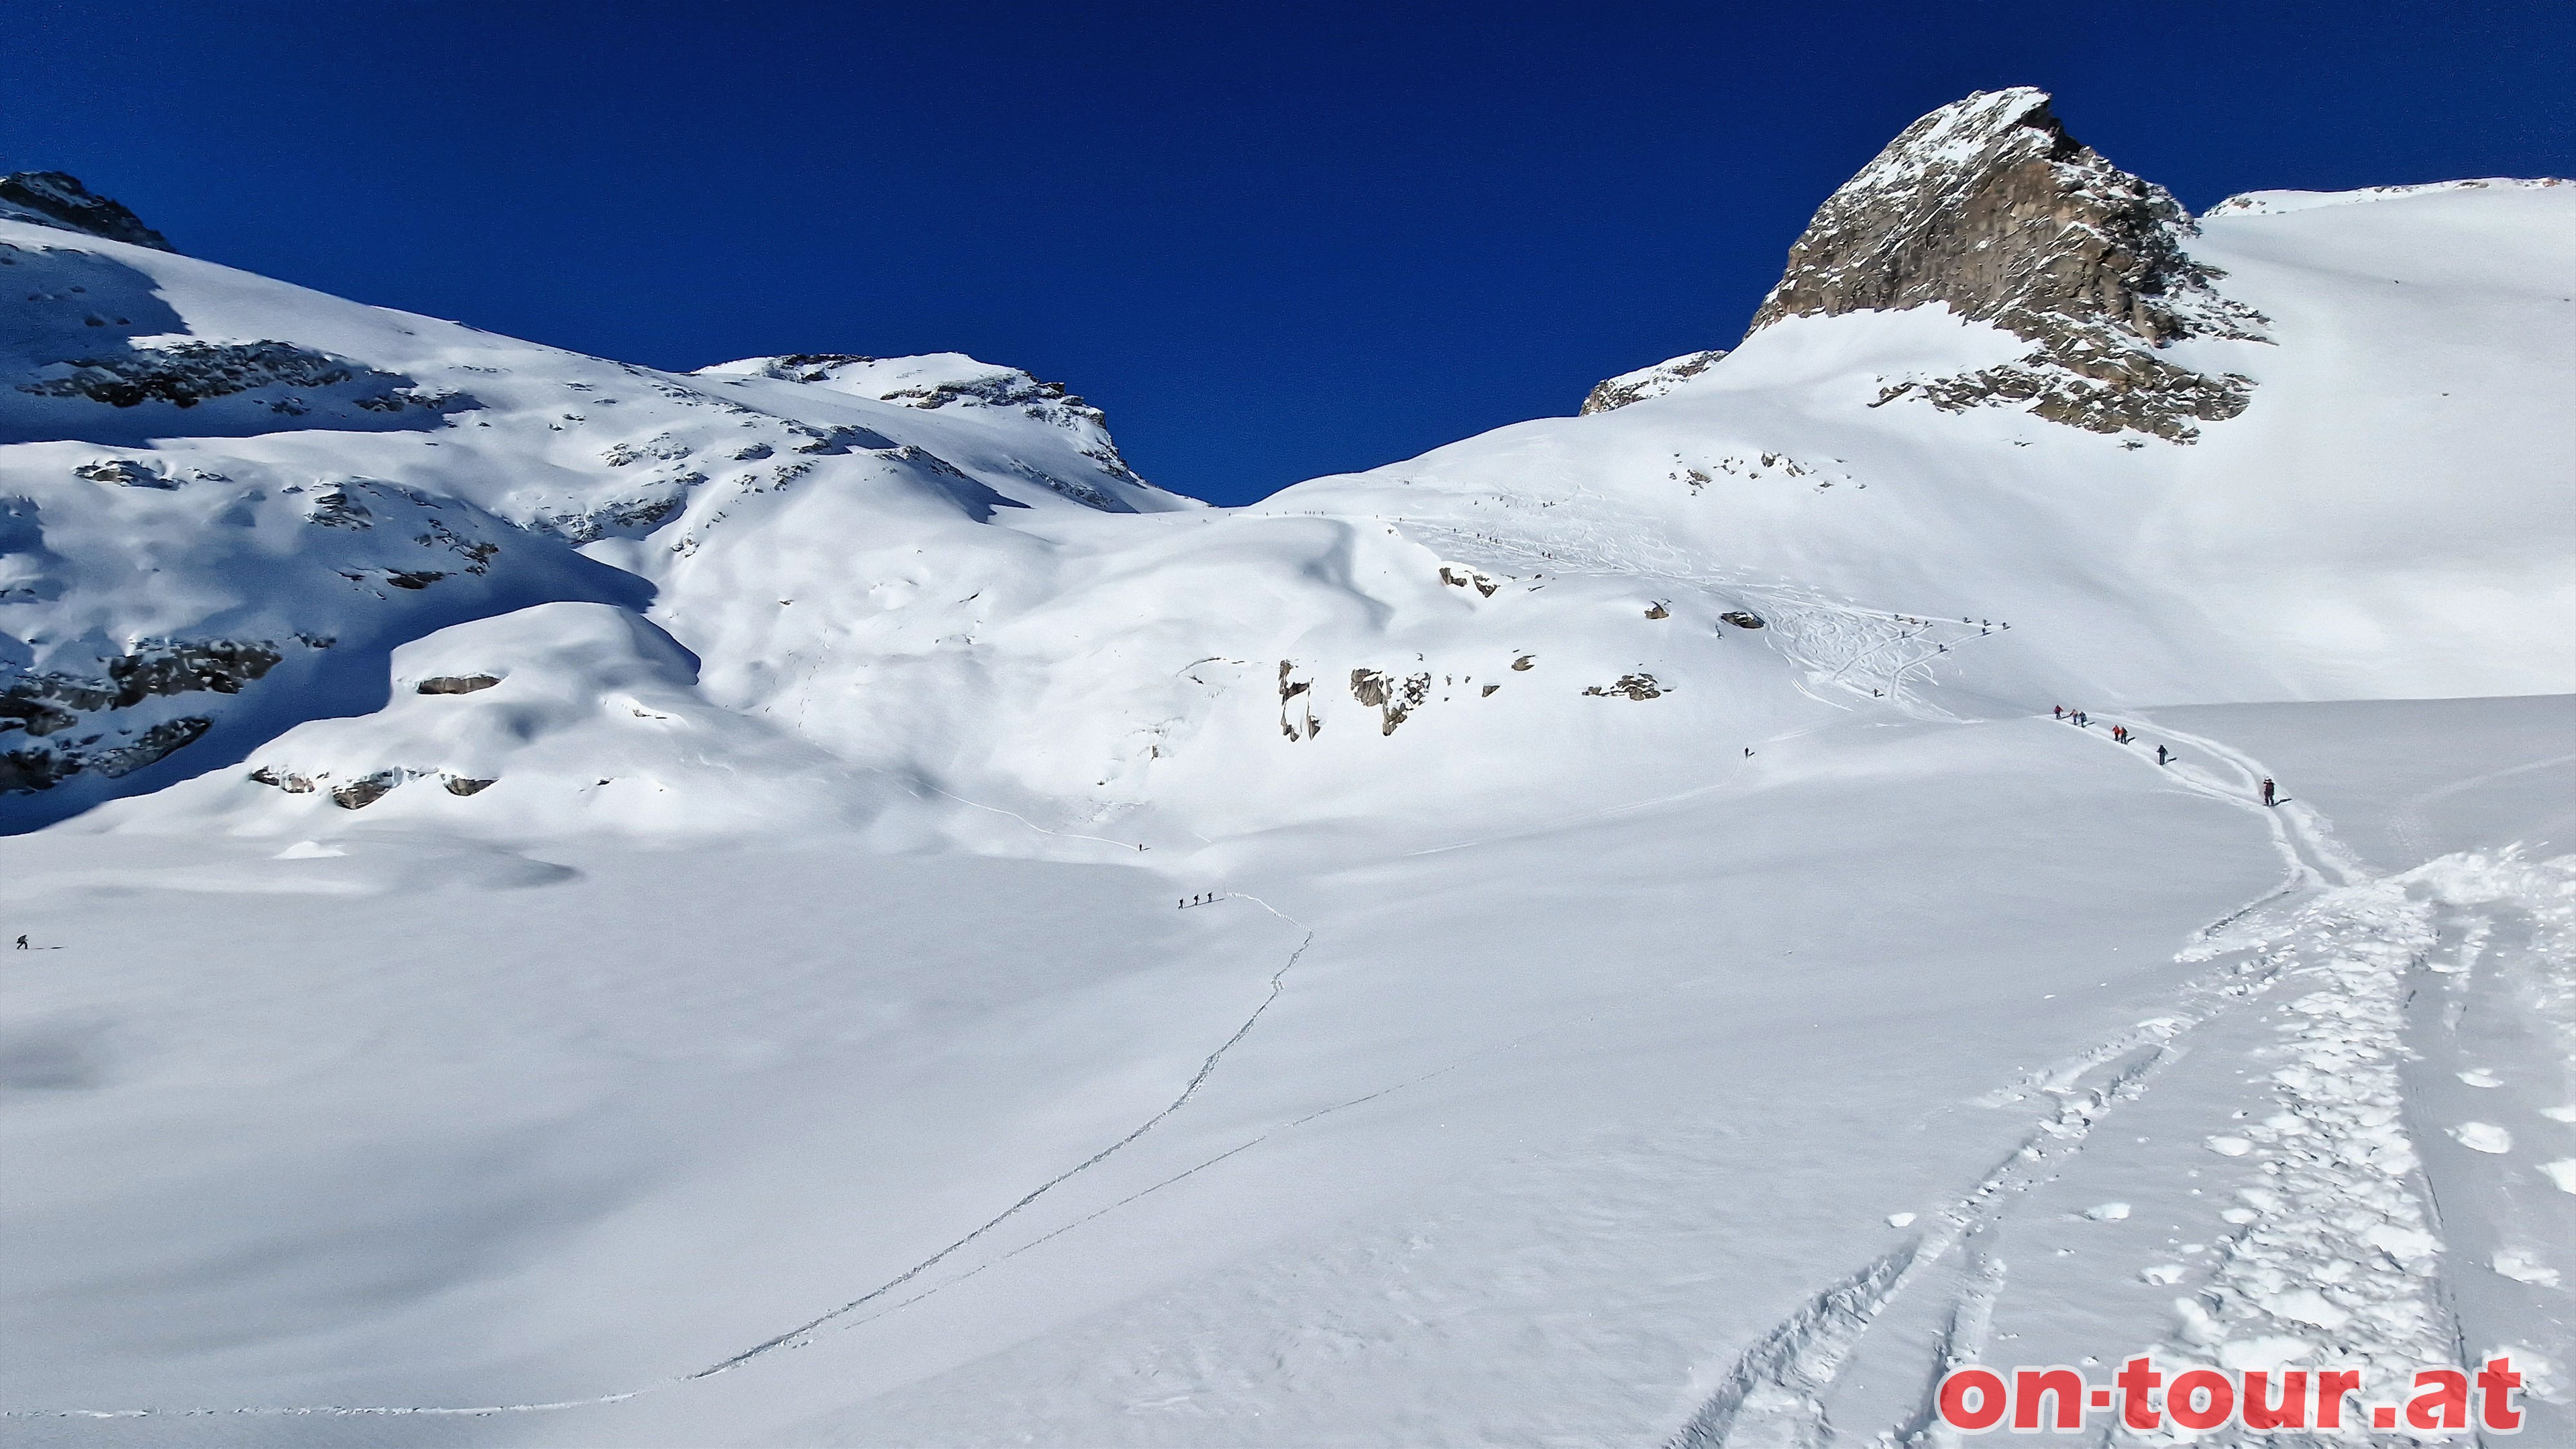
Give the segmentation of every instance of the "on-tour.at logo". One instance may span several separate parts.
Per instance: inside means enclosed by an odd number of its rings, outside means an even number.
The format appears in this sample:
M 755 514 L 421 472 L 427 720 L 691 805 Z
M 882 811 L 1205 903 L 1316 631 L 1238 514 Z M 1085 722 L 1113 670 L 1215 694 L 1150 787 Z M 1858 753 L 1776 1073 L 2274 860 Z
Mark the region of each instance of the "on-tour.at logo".
M 1963 1365 L 1943 1375 L 1936 1407 L 1942 1423 L 1969 1434 L 2007 1427 L 2014 1433 L 2084 1431 L 2088 1414 L 2116 1412 L 2120 1426 L 2133 1430 L 2242 1428 L 2247 1430 L 2468 1432 L 2473 1426 L 2493 1435 L 2519 1432 L 2524 1416 L 2516 1397 L 2523 1381 L 2506 1356 L 2492 1358 L 2476 1371 L 2440 1365 L 2417 1370 L 2399 1402 L 2377 1402 L 2362 1370 L 2345 1368 L 2228 1370 L 2196 1365 L 2166 1374 L 2144 1355 L 2128 1359 L 2108 1386 L 2092 1384 L 2074 1366 L 2018 1367 L 2007 1373 L 1980 1365 Z

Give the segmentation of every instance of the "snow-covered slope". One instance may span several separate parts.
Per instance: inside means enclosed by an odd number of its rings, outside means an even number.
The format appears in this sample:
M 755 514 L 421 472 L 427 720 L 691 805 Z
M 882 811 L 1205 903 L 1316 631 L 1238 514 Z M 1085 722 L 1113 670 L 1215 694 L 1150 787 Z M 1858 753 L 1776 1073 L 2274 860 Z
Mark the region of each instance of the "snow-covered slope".
M 1584 417 L 1523 423 L 1375 472 L 1302 484 L 1248 510 L 1203 510 L 1137 481 L 1091 409 L 1056 385 L 959 356 L 759 358 L 676 377 L 333 300 L 163 252 L 0 221 L 12 266 L 40 287 L 14 326 L 5 479 L 10 818 L 30 824 L 238 761 L 298 715 L 352 713 L 384 697 L 386 649 L 437 628 L 555 598 L 641 608 L 702 660 L 705 699 L 796 733 L 901 799 L 955 794 L 1088 834 L 1229 833 L 1388 809 L 1521 811 L 1534 773 L 1582 783 L 1649 759 L 1751 745 L 1850 708 L 1982 714 L 2050 705 L 2543 692 L 2576 687 L 2576 522 L 2556 497 L 2576 447 L 2551 421 L 2576 392 L 2569 187 L 2507 184 L 2376 193 L 2339 206 L 2231 203 L 2203 223 L 2066 137 L 2037 92 L 1998 92 L 1926 118 L 1827 204 L 1744 344 L 1665 367 Z M 508 815 L 499 796 L 445 805 L 462 829 Z M 232 777 L 247 820 L 275 818 L 244 764 Z M 425 778 L 464 767 L 427 755 L 379 765 Z
M 0 330 L 0 823 L 0 913 L 35 940 L 0 1001 L 0 1161 L 0 1297 L 9 1431 L 43 1444 L 390 1443 L 1918 1443 L 1932 1374 L 1962 1354 L 2368 1364 L 2510 1344 L 2563 1430 L 2569 1006 L 2565 700 L 2313 704 L 2576 691 L 2576 444 L 2576 186 L 2513 182 L 2237 199 L 2200 218 L 2066 135 L 2037 91 L 2000 91 L 1925 117 L 1825 205 L 1745 340 L 1608 380 L 1584 409 L 1215 510 L 1139 481 L 1080 397 L 967 356 L 788 355 L 665 374 L 337 300 L 169 253 L 129 214 L 52 175 L 0 223 L 0 266 L 25 289 Z
M 921 539 L 949 525 L 971 533 L 998 515 L 1191 509 L 1128 471 L 1094 412 L 1048 385 L 956 355 L 869 366 L 901 372 L 914 393 L 890 402 L 838 382 L 787 380 L 804 358 L 675 376 L 498 338 L 461 325 L 360 306 L 162 251 L 21 221 L 0 220 L 0 263 L 23 296 L 0 333 L 0 515 L 0 809 L 22 824 L 60 817 L 110 794 L 150 789 L 234 759 L 296 718 L 356 712 L 384 699 L 386 650 L 453 623 L 559 599 L 645 607 L 670 569 L 788 495 L 826 491 L 847 503 L 860 537 Z M 650 536 L 606 566 L 580 549 Z

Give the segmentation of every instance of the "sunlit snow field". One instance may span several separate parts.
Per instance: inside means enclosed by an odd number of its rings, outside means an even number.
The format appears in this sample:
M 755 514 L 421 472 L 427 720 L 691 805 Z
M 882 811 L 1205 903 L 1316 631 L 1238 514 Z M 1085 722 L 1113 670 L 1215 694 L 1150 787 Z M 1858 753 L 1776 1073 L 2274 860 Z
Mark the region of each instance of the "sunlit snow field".
M 2496 1086 L 2435 1085 L 2399 1124 L 2446 1200 L 2480 1198 L 2496 1236 L 2452 1241 L 2434 1271 L 2470 1333 L 2552 1322 L 2576 1217 L 2541 1165 L 2576 1155 L 2568 1015 L 2566 863 L 2576 700 L 2182 709 L 2137 722 L 2255 748 L 2290 800 L 2266 816 L 2231 760 L 2183 743 L 2175 766 L 2053 721 L 1843 727 L 1699 769 L 1640 771 L 1637 791 L 1500 838 L 1453 838 L 1431 821 L 1136 858 L 1031 835 L 1028 859 L 879 854 L 823 839 L 692 850 L 468 850 L 353 832 L 325 855 L 172 843 L 148 887 L 127 837 L 46 835 L 3 842 L 8 920 L 50 949 L 9 957 L 4 1073 L 8 1175 L 9 1400 L 86 1408 L 571 1405 L 474 1417 L 14 1420 L 35 1443 L 1576 1442 L 1653 1439 L 1751 1394 L 1809 1395 L 1844 1428 L 1910 1422 L 1964 1301 L 2014 1361 L 2105 1360 L 2163 1345 L 2175 1297 L 2230 1269 L 2228 1209 L 2263 1153 L 2207 1145 L 2281 1113 L 2276 1022 L 2323 958 L 2250 982 L 2268 952 L 2301 950 L 2300 893 L 2238 916 L 2305 867 L 2333 883 L 2455 857 L 2388 890 L 2440 904 L 2439 943 L 2399 978 L 2461 1012 L 2412 1020 L 2413 1076 L 2483 1069 Z M 2507 1128 L 2512 1151 L 2469 1152 L 2445 1135 L 2471 1119 Z M 1817 1296 L 1856 1283 L 1860 1311 L 1812 1315 Z

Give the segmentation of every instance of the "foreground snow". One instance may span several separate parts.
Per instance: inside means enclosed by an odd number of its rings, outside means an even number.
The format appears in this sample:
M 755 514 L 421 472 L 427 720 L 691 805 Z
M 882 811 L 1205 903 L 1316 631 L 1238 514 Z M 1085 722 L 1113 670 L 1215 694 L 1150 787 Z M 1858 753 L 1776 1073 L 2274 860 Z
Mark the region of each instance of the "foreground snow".
M 315 849 L 164 847 L 56 832 L 7 842 L 9 913 L 55 951 L 12 960 L 10 1160 L 47 1164 L 8 1188 L 12 1406 L 72 1409 L 494 1408 L 484 1417 L 18 1419 L 37 1443 L 985 1443 L 1782 1442 L 1798 1424 L 1914 1429 L 1943 1356 L 2081 1362 L 2151 1349 L 2233 1363 L 2512 1348 L 2562 1406 L 2570 1203 L 2548 1170 L 2572 1155 L 2567 824 L 2569 699 L 2392 706 L 2242 706 L 2135 721 L 2177 764 L 2054 722 L 1839 727 L 1586 804 L 1545 828 L 1461 839 L 1433 821 L 1156 857 L 1032 836 L 1056 861 L 887 856 L 820 841 L 709 851 L 469 851 L 387 831 Z M 2412 868 L 2340 843 L 2411 831 Z M 2292 800 L 2267 814 L 2248 795 L 2252 768 L 2276 772 Z M 2376 758 L 2404 762 L 2405 798 L 2389 803 Z M 2282 741 L 2258 765 L 2227 734 Z

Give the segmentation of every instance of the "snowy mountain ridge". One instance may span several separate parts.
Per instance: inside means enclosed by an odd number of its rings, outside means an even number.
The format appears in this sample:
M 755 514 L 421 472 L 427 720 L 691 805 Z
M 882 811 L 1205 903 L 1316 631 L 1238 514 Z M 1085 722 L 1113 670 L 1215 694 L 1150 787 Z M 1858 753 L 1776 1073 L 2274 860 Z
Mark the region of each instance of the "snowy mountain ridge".
M 2454 187 L 2328 210 L 2218 209 L 2206 225 L 2066 135 L 2037 90 L 1976 95 L 1913 126 L 1823 206 L 1744 343 L 1606 382 L 1577 419 L 1524 423 L 1371 473 L 1310 481 L 1246 510 L 1209 510 L 1139 480 L 1090 406 L 1058 385 L 962 356 L 793 355 L 662 374 L 349 303 L 151 249 L 0 221 L 0 259 L 36 285 L 8 335 L 0 495 L 7 498 L 1 813 L 31 825 L 201 775 L 157 812 L 269 821 L 280 806 L 376 818 L 414 798 L 456 828 L 561 829 L 614 773 L 518 780 L 489 758 L 447 760 L 410 728 L 332 726 L 323 755 L 272 737 L 297 719 L 367 712 L 387 698 L 390 651 L 447 627 L 559 600 L 642 610 L 696 659 L 707 705 L 768 721 L 840 762 L 835 809 L 871 819 L 960 795 L 1067 829 L 1244 831 L 1385 808 L 1521 810 L 1480 762 L 1569 736 L 1544 769 L 1582 780 L 1644 753 L 1758 739 L 1851 709 L 1972 716 L 2052 698 L 2186 700 L 2541 690 L 2567 674 L 2545 642 L 2569 615 L 2564 532 L 2540 500 L 2566 449 L 2524 404 L 2569 386 L 2543 298 L 2563 189 Z M 331 793 L 350 778 L 500 780 L 474 796 Z M 2374 556 L 2423 488 L 2451 500 L 2402 555 Z M 2409 274 L 2383 297 L 2343 282 L 2355 266 Z M 283 802 L 259 774 L 335 782 Z

